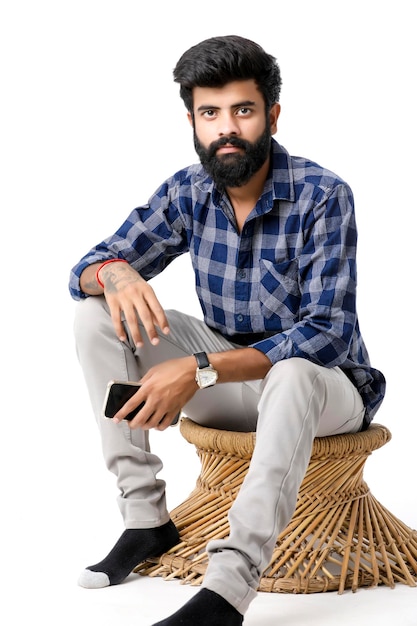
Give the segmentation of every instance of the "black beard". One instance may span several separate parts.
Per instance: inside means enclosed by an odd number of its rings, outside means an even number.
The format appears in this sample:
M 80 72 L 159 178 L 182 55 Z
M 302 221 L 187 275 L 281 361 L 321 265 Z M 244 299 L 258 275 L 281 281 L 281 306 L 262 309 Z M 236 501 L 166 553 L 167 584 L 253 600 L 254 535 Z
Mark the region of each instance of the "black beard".
M 247 183 L 251 178 L 264 164 L 269 155 L 271 139 L 270 127 L 266 126 L 265 130 L 259 138 L 253 143 L 234 136 L 229 137 L 225 136 L 214 142 L 206 149 L 200 142 L 194 128 L 194 145 L 201 163 L 208 173 L 213 179 L 218 187 L 222 189 L 229 187 L 240 187 Z M 218 157 L 216 154 L 218 148 L 227 144 L 240 148 L 244 150 L 244 154 L 225 154 Z

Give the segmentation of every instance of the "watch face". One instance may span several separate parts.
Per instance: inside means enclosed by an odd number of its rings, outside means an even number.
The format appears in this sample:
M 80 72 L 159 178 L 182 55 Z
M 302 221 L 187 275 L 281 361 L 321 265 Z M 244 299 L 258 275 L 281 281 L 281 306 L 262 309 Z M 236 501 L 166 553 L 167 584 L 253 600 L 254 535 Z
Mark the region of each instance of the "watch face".
M 198 378 L 199 386 L 203 388 L 214 385 L 217 379 L 217 372 L 207 368 L 207 369 L 198 370 L 197 374 Z

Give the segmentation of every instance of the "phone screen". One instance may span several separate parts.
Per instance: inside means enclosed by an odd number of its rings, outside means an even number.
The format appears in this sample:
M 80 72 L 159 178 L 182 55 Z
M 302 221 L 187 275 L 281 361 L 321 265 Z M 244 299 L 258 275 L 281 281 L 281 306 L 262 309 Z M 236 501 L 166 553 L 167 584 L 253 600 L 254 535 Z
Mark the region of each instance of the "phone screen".
M 139 383 L 123 382 L 112 382 L 109 383 L 105 399 L 103 414 L 104 413 L 105 417 L 112 418 L 124 405 L 138 390 L 140 386 Z M 143 402 L 124 418 L 130 422 L 144 405 L 145 404 Z

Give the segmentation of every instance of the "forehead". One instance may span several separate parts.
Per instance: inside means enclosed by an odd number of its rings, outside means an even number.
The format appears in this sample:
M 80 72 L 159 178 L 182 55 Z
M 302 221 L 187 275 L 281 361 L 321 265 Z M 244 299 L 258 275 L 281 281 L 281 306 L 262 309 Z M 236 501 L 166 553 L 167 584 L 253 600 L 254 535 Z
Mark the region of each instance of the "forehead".
M 194 111 L 198 111 L 199 109 L 211 107 L 216 108 L 228 108 L 250 102 L 257 106 L 264 107 L 264 99 L 254 79 L 249 80 L 233 81 L 221 87 L 193 87 L 193 105 Z

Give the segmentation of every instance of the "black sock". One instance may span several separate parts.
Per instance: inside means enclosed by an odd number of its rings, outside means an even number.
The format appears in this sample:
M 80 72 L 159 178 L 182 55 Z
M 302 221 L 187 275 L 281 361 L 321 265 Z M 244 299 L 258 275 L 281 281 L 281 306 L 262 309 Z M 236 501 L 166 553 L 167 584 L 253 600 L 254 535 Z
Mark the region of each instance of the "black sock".
M 138 564 L 150 557 L 160 556 L 179 542 L 179 534 L 172 520 L 160 527 L 145 529 L 129 529 L 125 530 L 111 551 L 101 562 L 88 566 L 81 576 L 79 582 L 80 586 L 91 588 L 118 584 L 126 578 Z
M 244 617 L 237 610 L 220 595 L 208 589 L 203 588 L 181 608 L 175 613 L 169 617 L 159 622 L 152 625 L 154 626 L 242 626 Z

